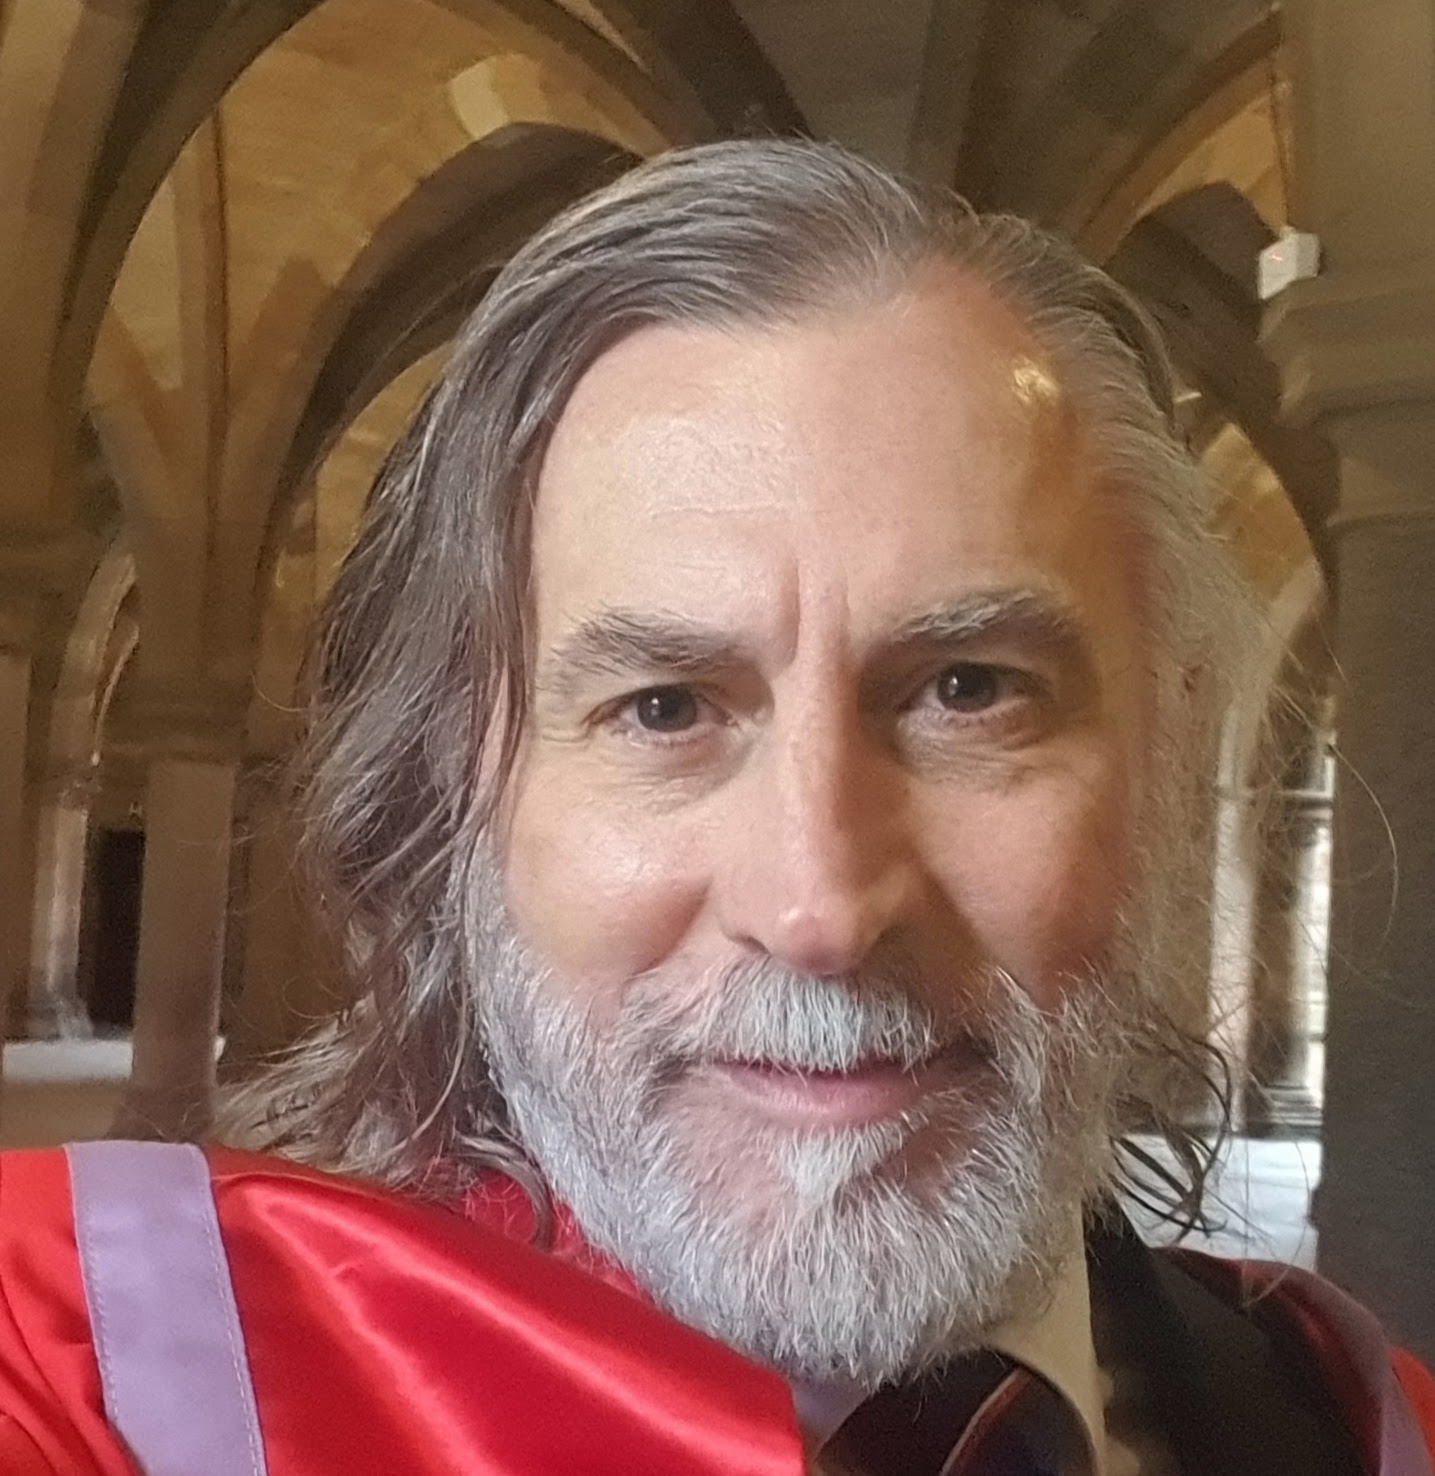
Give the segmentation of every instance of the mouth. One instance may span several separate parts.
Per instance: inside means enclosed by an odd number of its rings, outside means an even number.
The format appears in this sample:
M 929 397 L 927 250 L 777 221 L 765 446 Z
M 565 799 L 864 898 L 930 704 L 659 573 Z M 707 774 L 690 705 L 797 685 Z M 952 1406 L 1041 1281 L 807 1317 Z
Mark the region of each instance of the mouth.
M 851 1128 L 891 1120 L 909 1112 L 933 1092 L 981 1066 L 983 1058 L 971 1042 L 963 1042 L 942 1050 L 915 1065 L 875 1057 L 842 1069 L 807 1068 L 781 1062 L 718 1058 L 706 1062 L 700 1070 L 714 1085 L 768 1123 L 790 1128 L 813 1130 Z

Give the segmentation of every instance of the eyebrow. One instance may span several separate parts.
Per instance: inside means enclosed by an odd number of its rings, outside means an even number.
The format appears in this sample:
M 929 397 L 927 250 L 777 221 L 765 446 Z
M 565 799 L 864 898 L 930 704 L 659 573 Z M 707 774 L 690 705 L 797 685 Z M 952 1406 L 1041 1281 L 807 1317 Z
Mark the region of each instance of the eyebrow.
M 608 608 L 582 621 L 575 629 L 550 649 L 538 683 L 539 691 L 558 698 L 569 697 L 585 678 L 650 673 L 681 679 L 695 678 L 751 663 L 753 653 L 734 637 L 673 613 Z
M 957 645 L 984 639 L 996 639 L 1054 651 L 1085 649 L 1086 639 L 1081 622 L 1069 603 L 1049 593 L 1028 587 L 984 591 L 944 604 L 904 622 L 887 646 L 903 647 L 921 644 Z
M 673 613 L 607 608 L 586 619 L 550 648 L 536 683 L 541 694 L 561 700 L 572 697 L 586 678 L 645 674 L 681 682 L 753 665 L 756 658 L 751 646 L 736 636 Z M 1039 650 L 1074 661 L 1081 669 L 1090 671 L 1090 651 L 1080 620 L 1066 602 L 1044 591 L 1027 587 L 977 592 L 943 604 L 905 620 L 880 646 L 880 654 L 888 657 L 925 648 L 954 648 L 979 641 L 999 641 Z

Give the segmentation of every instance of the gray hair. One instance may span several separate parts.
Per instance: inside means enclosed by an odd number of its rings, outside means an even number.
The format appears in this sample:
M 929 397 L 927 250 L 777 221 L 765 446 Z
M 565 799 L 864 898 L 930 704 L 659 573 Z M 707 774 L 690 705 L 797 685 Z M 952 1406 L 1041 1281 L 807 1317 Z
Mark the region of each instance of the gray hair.
M 345 1012 L 232 1097 L 220 1120 L 226 1136 L 417 1192 L 449 1193 L 488 1166 L 522 1175 L 542 1193 L 491 1080 L 475 1021 L 472 937 L 479 924 L 471 869 L 516 757 L 526 715 L 530 656 L 525 602 L 535 477 L 552 430 L 580 376 L 616 340 L 646 324 L 780 325 L 897 294 L 926 263 L 949 262 L 982 281 L 1031 330 L 1091 430 L 1095 450 L 1143 542 L 1166 816 L 1138 931 L 1151 958 L 1152 1033 L 1123 1090 L 1121 1125 L 1165 1130 L 1187 1171 L 1148 1186 L 1189 1219 L 1198 1213 L 1206 1160 L 1178 1123 L 1195 1097 L 1214 1091 L 1222 1122 L 1226 1093 L 1190 1020 L 1209 928 L 1209 844 L 1219 723 L 1256 629 L 1251 604 L 1225 550 L 1213 539 L 1201 480 L 1174 426 L 1172 373 L 1157 332 L 1137 302 L 1068 245 L 1017 217 L 978 214 L 952 194 L 901 181 L 835 146 L 770 140 L 713 144 L 659 156 L 560 214 L 508 262 L 457 339 L 447 368 L 380 472 L 356 544 L 327 599 L 312 671 L 312 722 L 296 768 L 305 826 L 301 852 L 320 921 L 339 943 L 353 996 Z

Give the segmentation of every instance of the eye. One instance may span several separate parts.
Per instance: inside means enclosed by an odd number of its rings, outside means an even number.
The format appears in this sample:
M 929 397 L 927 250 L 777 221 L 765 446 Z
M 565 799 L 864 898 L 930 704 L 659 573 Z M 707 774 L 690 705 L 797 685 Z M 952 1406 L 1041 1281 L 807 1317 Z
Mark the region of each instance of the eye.
M 685 684 L 665 684 L 641 689 L 613 702 L 594 716 L 597 726 L 641 750 L 682 750 L 690 756 L 707 752 L 710 744 L 728 724 L 723 708 L 698 687 Z
M 1013 694 L 1015 674 L 999 667 L 964 661 L 946 668 L 934 681 L 934 694 L 941 707 L 948 711 L 966 714 L 985 712 Z
M 923 734 L 927 740 L 941 741 L 978 739 L 1008 742 L 1032 735 L 1050 712 L 1053 695 L 1047 681 L 1036 672 L 992 662 L 960 661 L 946 665 L 929 678 L 909 704 L 908 717 L 913 735 Z
M 690 689 L 679 686 L 665 686 L 648 689 L 637 694 L 628 703 L 633 723 L 645 731 L 657 734 L 670 734 L 683 732 L 695 726 L 701 716 L 698 698 Z

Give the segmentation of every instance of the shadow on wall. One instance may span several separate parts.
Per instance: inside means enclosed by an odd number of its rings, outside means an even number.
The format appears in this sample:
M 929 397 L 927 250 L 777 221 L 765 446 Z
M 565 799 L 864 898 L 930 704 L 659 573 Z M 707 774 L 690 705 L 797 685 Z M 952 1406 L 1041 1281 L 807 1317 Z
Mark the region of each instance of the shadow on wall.
M 77 964 L 77 991 L 97 1032 L 130 1029 L 133 1021 L 145 838 L 141 830 L 97 827 L 91 834 Z

